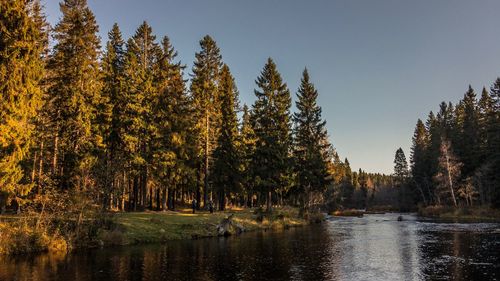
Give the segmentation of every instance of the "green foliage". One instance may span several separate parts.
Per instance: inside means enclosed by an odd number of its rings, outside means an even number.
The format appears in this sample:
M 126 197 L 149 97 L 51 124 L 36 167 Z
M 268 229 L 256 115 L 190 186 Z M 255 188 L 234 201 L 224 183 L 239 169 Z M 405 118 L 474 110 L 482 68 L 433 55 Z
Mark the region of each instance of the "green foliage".
M 200 42 L 201 51 L 195 54 L 195 61 L 192 70 L 192 77 L 190 89 L 192 97 L 196 122 L 197 141 L 198 163 L 200 168 L 199 173 L 204 175 L 204 204 L 206 207 L 208 193 L 211 192 L 209 184 L 211 170 L 211 165 L 213 161 L 213 152 L 217 145 L 217 140 L 220 133 L 221 119 L 221 104 L 218 86 L 222 64 L 222 57 L 219 49 L 215 42 L 210 36 L 206 35 Z
M 500 166 L 499 156 L 498 135 L 499 117 L 498 96 L 500 80 L 498 78 L 491 88 L 490 94 L 484 87 L 478 102 L 473 89 L 469 87 L 462 100 L 455 107 L 450 103 L 441 102 L 439 112 L 436 116 L 431 112 L 424 128 L 419 120 L 415 131 L 412 148 L 412 176 L 413 182 L 424 204 L 434 204 L 451 203 L 455 205 L 472 205 L 474 201 L 478 201 L 482 204 L 487 205 L 491 204 L 497 206 L 499 190 L 498 170 Z
M 52 121 L 54 125 L 56 137 L 60 138 L 57 157 L 56 175 L 61 178 L 61 186 L 65 188 L 79 187 L 84 189 L 88 184 L 88 173 L 95 160 L 93 152 L 96 147 L 100 145 L 101 140 L 96 126 L 92 126 L 98 116 L 97 109 L 102 102 L 100 92 L 98 54 L 100 43 L 97 35 L 98 27 L 93 14 L 88 7 L 85 0 L 65 0 L 60 5 L 62 16 L 61 21 L 54 27 L 54 37 L 56 41 L 49 63 L 49 68 L 51 77 L 49 90 L 52 101 Z
M 42 97 L 41 80 L 45 74 L 44 63 L 42 57 L 46 47 L 46 37 L 44 20 L 40 13 L 40 7 L 38 2 L 24 1 L 0 1 L 0 66 L 0 197 L 7 196 L 25 196 L 30 190 L 32 185 L 23 180 L 24 174 L 20 162 L 28 157 L 30 147 L 34 140 L 34 119 L 42 104 Z M 3 212 L 3 203 L 0 207 Z
M 282 82 L 281 76 L 277 70 L 275 63 L 269 58 L 256 82 L 259 89 L 254 91 L 257 99 L 253 105 L 252 114 L 252 124 L 257 140 L 253 160 L 252 167 L 255 178 L 255 183 L 262 193 L 268 195 L 267 202 L 267 208 L 270 209 L 271 205 L 271 195 L 275 192 L 283 192 L 283 190 L 290 186 L 291 175 L 291 160 L 289 155 L 291 146 L 290 119 L 290 113 L 291 99 L 289 91 L 286 84 Z
M 219 196 L 219 209 L 224 211 L 227 193 L 236 192 L 240 190 L 241 186 L 240 154 L 238 148 L 238 140 L 239 136 L 238 125 L 238 119 L 236 114 L 238 109 L 237 91 L 235 83 L 228 66 L 223 65 L 220 76 L 219 93 L 221 104 L 221 124 L 220 133 L 217 142 L 217 146 L 213 154 L 215 159 L 212 177 Z
M 312 202 L 310 197 L 312 193 L 316 192 L 323 193 L 329 183 L 327 165 L 331 159 L 330 154 L 330 146 L 326 129 L 326 121 L 322 120 L 321 113 L 321 107 L 317 105 L 318 92 L 310 81 L 307 69 L 305 69 L 297 95 L 298 99 L 296 106 L 299 111 L 293 114 L 294 126 L 293 134 L 294 138 L 293 149 L 297 189 L 295 192 L 304 196 L 303 200 L 303 207 L 308 208 Z
M 121 113 L 124 107 L 121 98 L 125 89 L 124 84 L 124 43 L 119 26 L 115 23 L 112 29 L 108 34 L 108 40 L 104 55 L 101 61 L 102 85 L 102 102 L 97 106 L 98 117 L 95 123 L 101 139 L 99 148 L 97 149 L 98 161 L 95 166 L 94 172 L 98 179 L 98 185 L 102 187 L 103 195 L 103 207 L 108 208 L 110 195 L 117 192 L 116 187 L 116 178 L 122 170 L 124 163 L 123 142 L 121 134 Z
M 175 60 L 177 53 L 171 44 L 168 37 L 164 37 L 161 46 L 161 51 L 158 53 L 154 84 L 157 89 L 157 93 L 152 103 L 152 128 L 153 130 L 151 143 L 152 157 L 152 166 L 153 174 L 160 186 L 163 187 L 163 208 L 165 208 L 166 201 L 166 192 L 165 188 L 168 186 L 175 187 L 181 184 L 186 184 L 189 179 L 193 177 L 194 171 L 191 164 L 193 160 L 195 152 L 195 142 L 193 126 L 195 121 L 192 116 L 193 109 L 185 88 L 185 82 L 183 79 L 183 70 L 185 67 Z

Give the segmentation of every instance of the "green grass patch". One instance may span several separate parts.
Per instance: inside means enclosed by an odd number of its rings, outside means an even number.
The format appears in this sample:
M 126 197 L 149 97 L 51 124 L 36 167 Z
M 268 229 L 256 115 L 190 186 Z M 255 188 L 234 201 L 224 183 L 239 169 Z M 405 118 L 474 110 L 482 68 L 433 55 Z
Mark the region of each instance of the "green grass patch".
M 182 210 L 178 212 L 143 212 L 117 213 L 112 217 L 115 225 L 113 230 L 104 230 L 100 232 L 99 237 L 104 245 L 118 245 L 156 243 L 170 240 L 187 239 L 192 239 L 217 236 L 216 226 L 225 218 L 234 213 L 233 221 L 239 224 L 247 231 L 253 231 L 263 229 L 278 229 L 304 225 L 309 222 L 304 219 L 298 217 L 298 210 L 294 208 L 285 207 L 283 208 L 276 208 L 271 214 L 264 214 L 261 220 L 257 219 L 259 215 L 251 209 L 235 210 L 230 210 L 223 212 L 216 212 L 212 214 L 205 212 L 199 212 L 192 214 L 187 210 Z

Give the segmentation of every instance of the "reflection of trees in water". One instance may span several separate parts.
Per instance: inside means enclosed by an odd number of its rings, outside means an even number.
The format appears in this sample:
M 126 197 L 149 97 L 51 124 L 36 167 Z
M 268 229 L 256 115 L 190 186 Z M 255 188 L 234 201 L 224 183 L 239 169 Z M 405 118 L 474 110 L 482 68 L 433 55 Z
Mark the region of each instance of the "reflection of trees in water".
M 441 279 L 445 276 L 452 280 L 487 280 L 495 274 L 499 270 L 500 258 L 497 253 L 498 245 L 494 234 L 470 231 L 456 230 L 433 231 L 423 230 L 418 235 L 422 237 L 426 237 L 426 239 L 422 239 L 422 243 L 419 248 L 422 259 L 425 265 L 424 270 L 425 276 L 432 280 L 437 279 Z
M 428 279 L 433 280 L 448 277 L 454 280 L 483 280 L 499 269 L 492 266 L 484 267 L 468 263 L 470 261 L 500 264 L 500 258 L 495 251 L 498 247 L 495 234 L 466 232 L 447 229 L 437 229 L 434 224 L 415 225 L 411 222 L 373 222 L 364 225 L 346 224 L 341 226 L 336 222 L 315 226 L 287 230 L 282 232 L 248 233 L 238 237 L 167 242 L 161 245 L 137 246 L 81 252 L 67 256 L 59 254 L 46 254 L 33 257 L 0 258 L 0 280 L 67 280 L 71 281 L 90 280 L 207 280 L 348 280 L 352 277 L 369 276 L 388 277 L 400 276 L 403 280 Z
M 395 245 L 399 250 L 399 260 L 402 280 L 418 280 L 422 277 L 419 259 L 418 242 L 418 238 L 416 234 L 415 223 L 397 223 L 397 227 L 395 230 L 397 243 L 396 241 Z

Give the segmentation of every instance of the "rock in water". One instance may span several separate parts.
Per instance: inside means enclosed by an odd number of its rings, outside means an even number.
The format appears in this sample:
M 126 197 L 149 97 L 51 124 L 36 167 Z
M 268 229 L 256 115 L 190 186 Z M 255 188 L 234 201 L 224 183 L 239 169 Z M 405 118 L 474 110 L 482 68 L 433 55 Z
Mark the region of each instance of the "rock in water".
M 403 221 L 403 217 L 402 216 L 398 216 L 397 221 Z
M 240 225 L 236 223 L 232 220 L 234 214 L 231 214 L 231 215 L 221 221 L 221 223 L 216 226 L 217 232 L 219 236 L 229 236 L 235 234 L 239 234 L 243 232 L 244 228 Z

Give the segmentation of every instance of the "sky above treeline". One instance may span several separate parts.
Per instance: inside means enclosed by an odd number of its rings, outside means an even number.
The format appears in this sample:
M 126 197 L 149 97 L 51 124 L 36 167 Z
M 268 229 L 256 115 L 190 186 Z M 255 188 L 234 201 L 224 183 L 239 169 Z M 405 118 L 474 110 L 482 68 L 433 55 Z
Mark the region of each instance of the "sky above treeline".
M 308 68 L 312 80 L 319 92 L 319 103 L 322 107 L 331 141 L 341 157 L 347 157 L 353 169 L 362 169 L 371 172 L 392 173 L 395 151 L 401 146 L 409 161 L 411 140 L 417 118 L 425 119 L 430 110 L 436 111 L 441 100 L 456 102 L 463 96 L 470 83 L 479 95 L 483 86 L 489 87 L 500 74 L 500 0 L 425 0 L 421 1 L 377 0 L 336 1 L 330 0 L 301 1 L 289 0 L 276 1 L 262 0 L 255 1 L 239 0 L 171 0 L 165 1 L 143 0 L 87 0 L 98 21 L 103 47 L 107 39 L 107 33 L 115 22 L 119 24 L 125 38 L 130 37 L 144 20 L 150 24 L 158 39 L 167 34 L 179 54 L 178 58 L 187 66 L 186 79 L 190 72 L 195 52 L 199 51 L 199 40 L 206 34 L 211 35 L 220 47 L 224 62 L 228 64 L 235 78 L 242 102 L 251 105 L 254 100 L 255 81 L 268 57 L 273 57 L 294 99 L 304 67 Z M 49 23 L 54 25 L 61 17 L 57 0 L 44 0 Z

